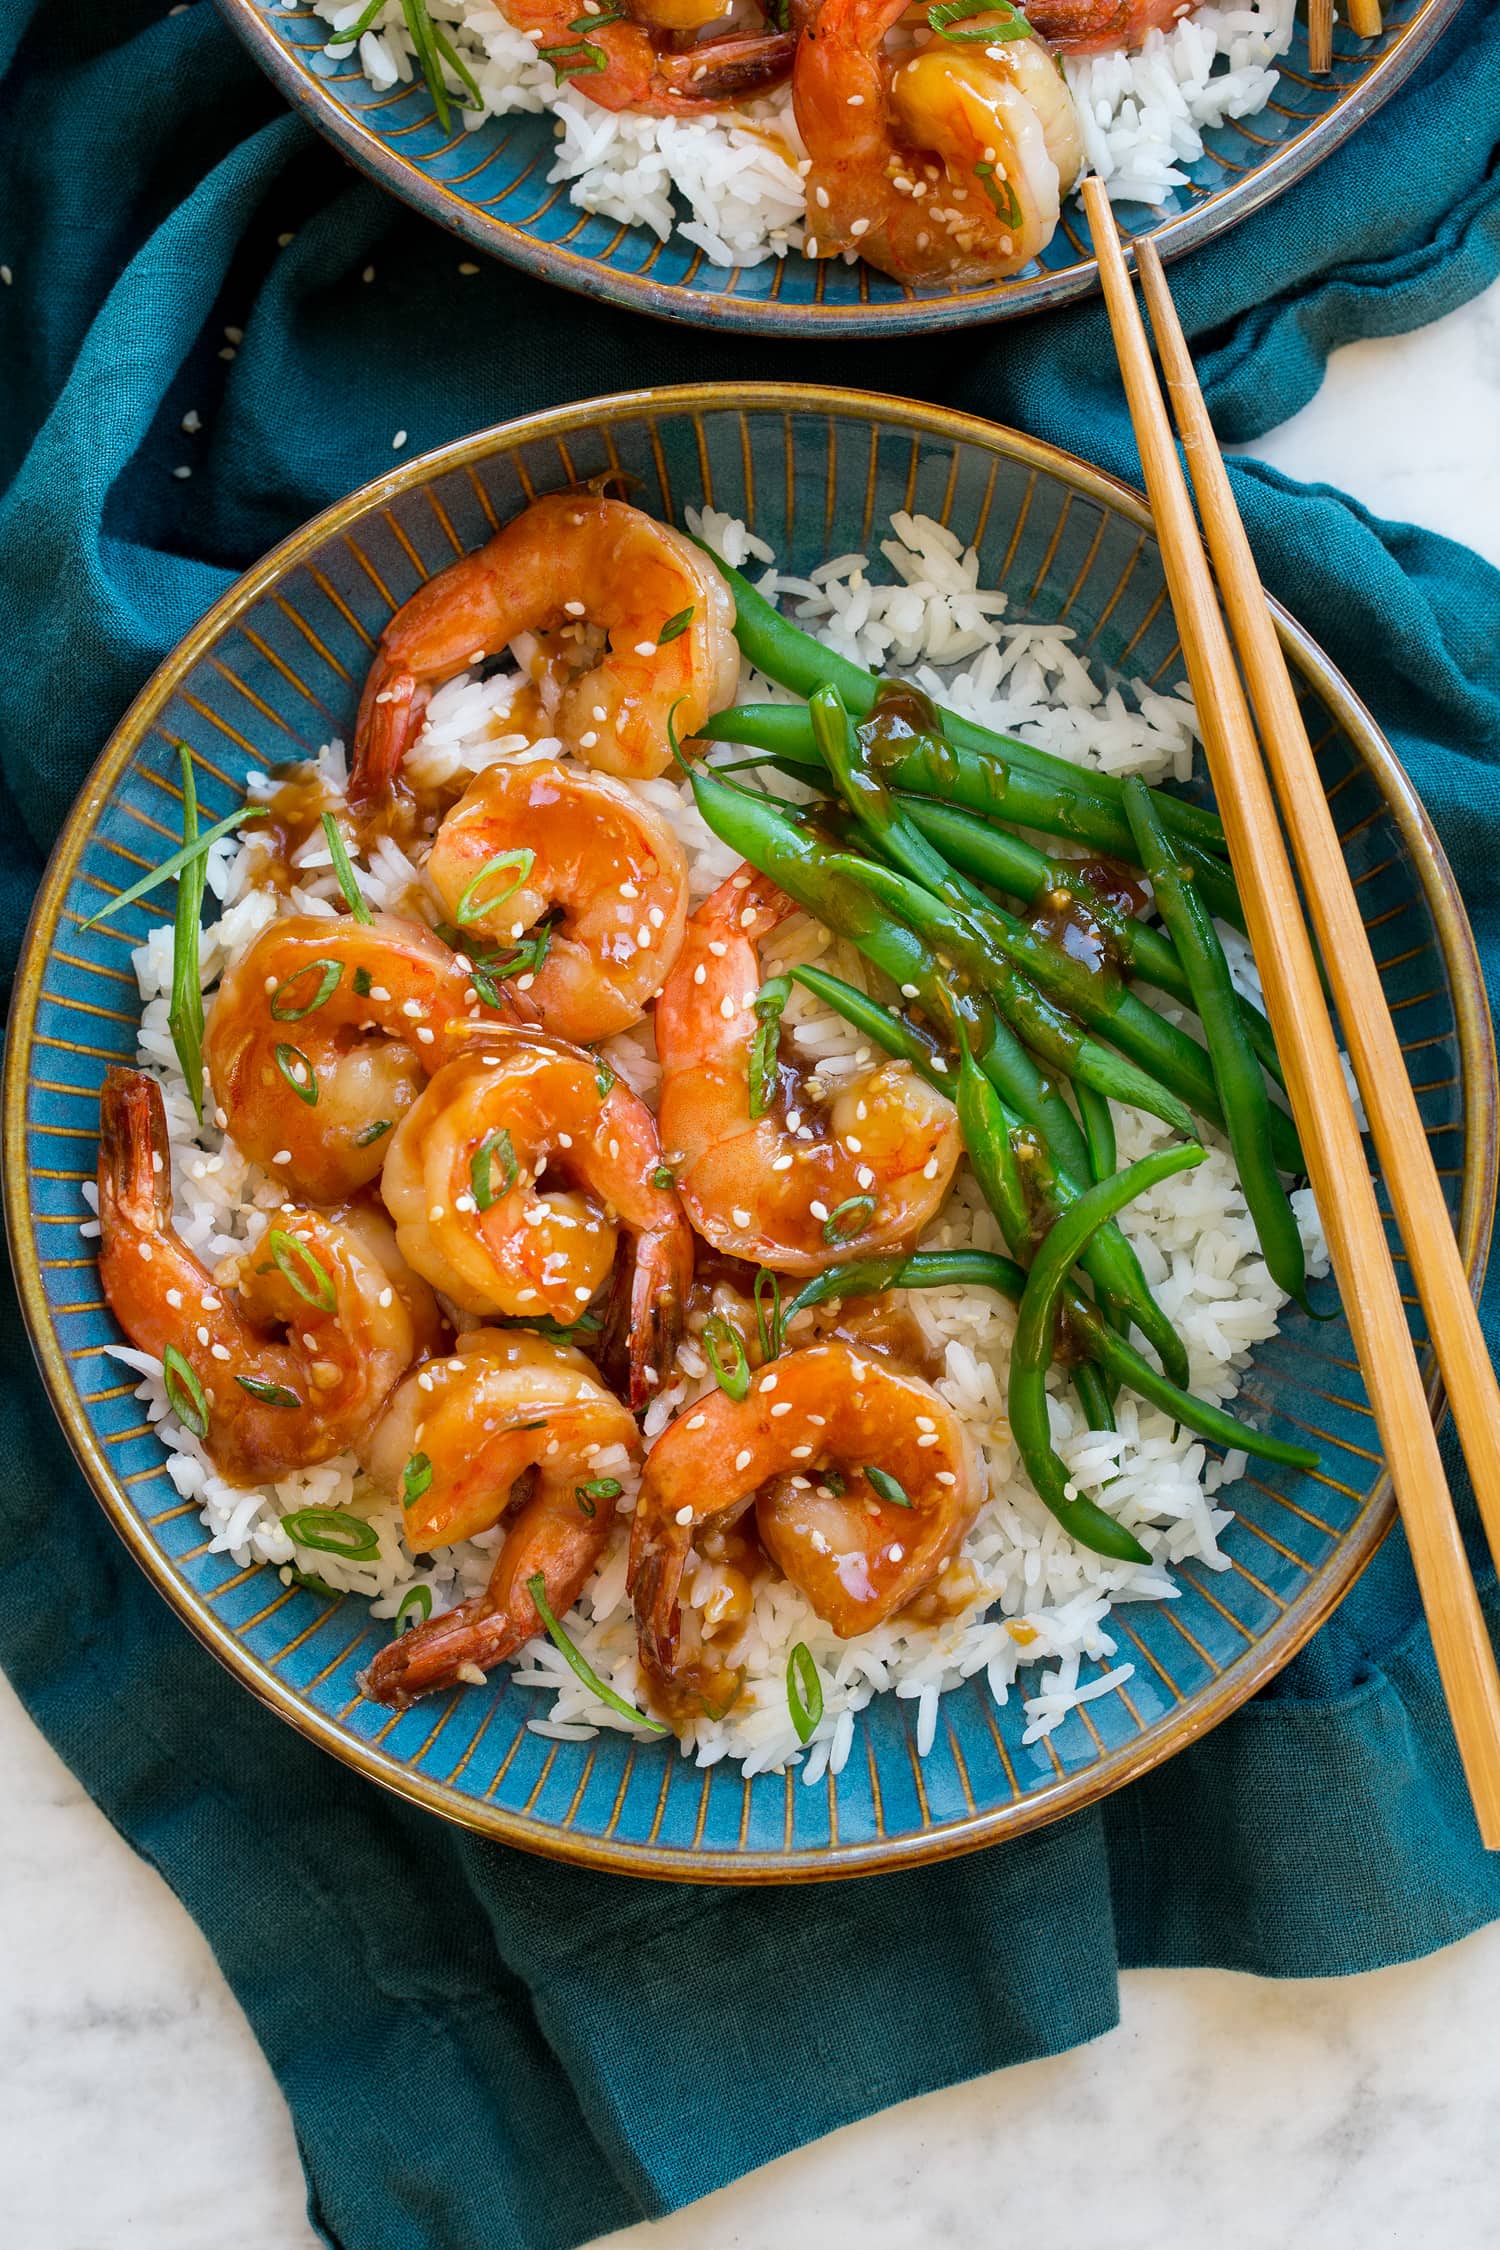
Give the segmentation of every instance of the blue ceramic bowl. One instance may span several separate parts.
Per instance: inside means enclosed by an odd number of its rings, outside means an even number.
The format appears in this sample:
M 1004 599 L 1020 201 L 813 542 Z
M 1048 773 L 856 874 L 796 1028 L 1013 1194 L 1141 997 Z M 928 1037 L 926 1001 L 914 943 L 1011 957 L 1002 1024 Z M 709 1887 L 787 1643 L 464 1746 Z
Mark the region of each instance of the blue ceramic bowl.
M 179 1615 L 244 1683 L 300 1730 L 372 1779 L 494 1837 L 601 1867 L 684 1878 L 744 1881 L 852 1874 L 912 1863 L 1012 1834 L 1097 1798 L 1202 1734 L 1280 1667 L 1340 1598 L 1388 1528 L 1393 1506 L 1347 1331 L 1292 1312 L 1257 1355 L 1243 1395 L 1285 1434 L 1314 1435 L 1322 1465 L 1306 1476 L 1257 1468 L 1229 1491 L 1228 1572 L 1179 1569 L 1180 1601 L 1117 1609 L 1111 1625 L 1135 1674 L 1127 1688 L 1079 1709 L 1048 1739 L 1023 1747 L 1020 1699 L 997 1711 L 981 1678 L 945 1697 L 932 1754 L 916 1757 L 913 1704 L 883 1697 L 864 1716 L 844 1773 L 808 1788 L 792 1774 L 745 1781 L 727 1762 L 702 1773 L 663 1743 L 546 1741 L 526 1728 L 539 1703 L 506 1674 L 398 1715 L 360 1700 L 355 1674 L 389 1633 L 356 1598 L 335 1602 L 209 1551 L 194 1505 L 179 1499 L 124 1371 L 106 1355 L 119 1333 L 101 1300 L 81 1186 L 93 1176 L 98 1090 L 109 1063 L 133 1058 L 138 1010 L 127 952 L 164 909 L 141 905 L 90 931 L 83 924 L 181 834 L 175 741 L 192 746 L 206 819 L 235 805 L 246 763 L 287 760 L 348 729 L 372 644 L 395 602 L 535 496 L 611 468 L 634 473 L 641 504 L 671 521 L 705 501 L 747 517 L 796 571 L 858 546 L 899 506 L 932 514 L 980 548 L 985 583 L 1005 586 L 1016 616 L 1069 623 L 1093 660 L 1173 688 L 1182 664 L 1146 507 L 1130 490 L 1045 445 L 939 409 L 814 389 L 712 387 L 627 395 L 535 416 L 414 461 L 320 516 L 246 575 L 163 665 L 106 747 L 64 831 L 38 899 L 12 1016 L 5 1093 L 5 1188 L 12 1247 L 31 1333 L 55 1407 L 106 1513 Z M 1291 621 L 1279 620 L 1471 1273 L 1478 1278 L 1490 1234 L 1495 1165 L 1496 1061 L 1472 940 L 1440 850 L 1394 757 L 1345 683 Z
M 548 185 L 553 139 L 551 118 L 533 115 L 491 120 L 472 133 L 455 117 L 451 132 L 441 129 L 425 84 L 376 91 L 351 58 L 334 62 L 323 51 L 329 26 L 304 6 L 265 0 L 218 0 L 226 17 L 288 100 L 352 160 L 399 197 L 474 245 L 547 280 L 636 310 L 699 325 L 781 335 L 898 333 L 947 329 L 1031 312 L 1081 296 L 1095 286 L 1097 272 L 1083 209 L 1073 201 L 1041 262 L 1019 277 L 968 291 L 905 286 L 862 264 L 788 257 L 747 268 L 716 267 L 680 236 L 662 246 L 653 231 L 582 213 L 568 198 L 568 184 Z M 1205 154 L 1163 210 L 1121 205 L 1116 216 L 1127 235 L 1151 232 L 1168 259 L 1201 243 L 1278 194 L 1340 143 L 1404 78 L 1458 7 L 1460 0 L 1385 0 L 1383 37 L 1363 43 L 1336 29 L 1333 68 L 1311 77 L 1301 24 L 1272 101 L 1258 116 L 1208 132 Z

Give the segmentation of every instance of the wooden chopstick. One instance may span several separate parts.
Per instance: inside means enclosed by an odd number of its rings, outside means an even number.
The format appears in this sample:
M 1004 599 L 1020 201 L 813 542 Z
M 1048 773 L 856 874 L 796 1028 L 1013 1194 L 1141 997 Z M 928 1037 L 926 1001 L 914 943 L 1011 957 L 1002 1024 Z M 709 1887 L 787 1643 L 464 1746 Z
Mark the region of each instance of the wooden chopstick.
M 1333 0 L 1308 0 L 1308 68 L 1311 73 L 1320 75 L 1328 73 L 1332 66 Z
M 1390 1253 L 1276 809 L 1107 198 L 1102 182 L 1090 178 L 1084 191 L 1105 298 L 1215 792 L 1298 1128 L 1357 1354 L 1403 1518 L 1446 1698 L 1485 1848 L 1500 1849 L 1500 1677 L 1463 1549 Z M 1247 677 L 1261 679 L 1255 641 L 1240 644 Z M 1194 468 L 1202 468 L 1207 416 L 1194 432 Z M 1389 1178 L 1410 1178 L 1404 1142 Z M 1450 1319 L 1443 1302 L 1427 1308 L 1435 1339 L 1439 1319 Z M 1320 865 L 1308 888 L 1318 898 L 1324 879 Z M 1327 948 L 1332 973 L 1340 940 Z M 1441 1230 L 1452 1238 L 1445 1205 Z M 1205 447 L 1218 459 L 1209 429 Z

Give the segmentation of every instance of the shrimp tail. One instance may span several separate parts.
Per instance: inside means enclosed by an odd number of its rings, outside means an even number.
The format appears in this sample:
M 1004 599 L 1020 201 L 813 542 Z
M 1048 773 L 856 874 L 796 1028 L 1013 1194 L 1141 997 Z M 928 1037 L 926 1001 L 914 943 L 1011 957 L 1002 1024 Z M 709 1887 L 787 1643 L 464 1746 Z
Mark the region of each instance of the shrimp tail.
M 418 682 L 410 671 L 389 672 L 378 655 L 365 683 L 358 714 L 347 793 L 350 804 L 374 804 L 388 798 L 395 789 L 403 760 L 413 741 L 430 698 L 431 688 Z
M 693 1251 L 686 1229 L 679 1226 L 637 1237 L 632 1257 L 618 1261 L 601 1335 L 600 1364 L 612 1385 L 626 1396 L 633 1412 L 640 1413 L 658 1392 L 675 1357 L 692 1277 Z
M 705 42 L 678 54 L 661 54 L 655 68 L 664 85 L 694 107 L 752 98 L 771 90 L 791 73 L 797 46 L 796 33 L 754 33 Z
M 529 1628 L 519 1624 L 511 1615 L 494 1610 L 488 1592 L 473 1599 L 386 1644 L 357 1679 L 365 1698 L 402 1711 L 424 1696 L 460 1685 L 466 1666 L 485 1671 L 510 1657 L 528 1636 L 540 1628 L 533 1609 Z
M 627 1590 L 633 1601 L 641 1659 L 651 1673 L 660 1680 L 671 1680 L 677 1666 L 681 1621 L 679 1592 L 686 1550 L 652 1540 L 639 1512 L 633 1525 Z
M 106 1235 L 121 1225 L 137 1235 L 155 1235 L 170 1228 L 172 1213 L 171 1151 L 161 1087 L 154 1078 L 137 1069 L 113 1066 L 107 1072 L 101 1095 L 98 1179 L 101 1224 Z

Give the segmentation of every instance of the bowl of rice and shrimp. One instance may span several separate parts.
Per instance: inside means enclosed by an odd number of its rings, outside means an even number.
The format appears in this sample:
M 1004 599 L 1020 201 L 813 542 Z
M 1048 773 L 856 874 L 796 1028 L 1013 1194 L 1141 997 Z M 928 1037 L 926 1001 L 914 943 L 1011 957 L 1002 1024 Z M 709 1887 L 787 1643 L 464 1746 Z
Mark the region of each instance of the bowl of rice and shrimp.
M 637 393 L 535 416 L 429 454 L 322 514 L 243 577 L 159 670 L 100 756 L 39 893 L 11 1024 L 6 1091 L 7 1213 L 25 1313 L 54 1406 L 106 1514 L 182 1620 L 281 1717 L 371 1779 L 494 1838 L 606 1869 L 699 1880 L 779 1880 L 871 1872 L 978 1846 L 1090 1802 L 1189 1743 L 1265 1683 L 1329 1613 L 1386 1532 L 1394 1510 L 1342 1316 L 1317 1323 L 1271 1281 L 1225 1139 L 1204 1127 L 1205 1161 L 1131 1203 L 1120 1221 L 1151 1288 L 1186 1345 L 1194 1392 L 1319 1455 L 1316 1469 L 1287 1469 L 1217 1449 L 1122 1390 L 1113 1433 L 1089 1428 L 1073 1392 L 1053 1381 L 1051 1435 L 1072 1479 L 1135 1527 L 1150 1559 L 1131 1563 L 1080 1548 L 1028 1484 L 1004 1412 L 1014 1307 L 972 1282 L 893 1293 L 930 1383 L 963 1430 L 983 1495 L 960 1550 L 962 1598 L 908 1607 L 842 1638 L 775 1567 L 756 1571 L 734 1625 L 738 1695 L 651 1731 L 626 1571 L 639 1464 L 610 1454 L 617 1521 L 556 1639 L 538 1633 L 510 1661 L 402 1710 L 368 1699 L 359 1682 L 413 1610 L 442 1617 L 485 1587 L 503 1531 L 413 1552 L 400 1506 L 347 1453 L 254 1487 L 219 1476 L 159 1358 L 132 1347 L 99 1297 L 93 1131 L 107 1071 L 134 1065 L 161 1088 L 176 1229 L 208 1265 L 261 1240 L 285 1193 L 189 1095 L 174 1034 L 172 889 L 94 919 L 181 831 L 181 754 L 191 757 L 203 825 L 273 796 L 291 771 L 335 811 L 344 805 L 356 703 L 389 607 L 546 495 L 625 472 L 636 507 L 697 539 L 832 650 L 1083 769 L 1142 778 L 1206 803 L 1194 718 L 1145 503 L 1097 470 L 1034 441 L 943 410 L 844 393 L 764 386 Z M 1496 1063 L 1469 931 L 1442 855 L 1387 743 L 1324 656 L 1284 617 L 1279 622 L 1404 1042 L 1471 1274 L 1481 1273 L 1492 1215 Z M 524 645 L 458 671 L 431 694 L 416 751 L 426 783 L 453 798 L 493 766 L 559 756 L 530 688 Z M 304 835 L 273 892 L 249 827 L 229 829 L 206 853 L 201 968 L 206 994 L 280 914 L 335 915 L 349 893 L 322 833 Z M 695 912 L 739 867 L 676 769 L 617 783 L 675 833 Z M 832 1095 L 870 1063 L 858 1030 L 795 984 L 781 1020 L 785 1051 Z M 848 941 L 797 910 L 760 942 L 763 976 L 814 968 L 878 992 Z M 717 1390 L 701 1317 L 689 1324 L 639 1422 L 645 1447 Z M 412 913 L 431 839 L 419 829 L 356 857 L 352 874 L 372 911 Z M 968 1161 L 917 1248 L 1004 1248 Z M 595 1046 L 606 1070 L 653 1105 L 659 1070 L 652 1014 Z M 724 1557 L 690 1553 L 680 1597 L 695 1627 L 723 1613 Z M 1115 1104 L 1120 1164 L 1163 1145 L 1166 1126 Z M 1305 1189 L 1292 1197 L 1310 1276 L 1328 1272 L 1318 1215 Z M 299 1545 L 310 1512 L 362 1526 L 359 1547 Z M 738 701 L 784 696 L 746 668 Z M 1252 998 L 1255 966 L 1242 946 L 1231 965 Z M 715 769 L 745 755 L 716 743 Z
M 1151 234 L 1168 258 L 1205 241 L 1278 194 L 1330 151 L 1403 80 L 1454 13 L 1458 0 L 1389 0 L 1378 37 L 1360 38 L 1340 19 L 1327 72 L 1310 70 L 1306 23 L 1289 0 L 1036 0 L 1029 16 L 1010 0 L 934 0 L 872 9 L 868 0 L 737 0 L 724 12 L 704 0 L 584 0 L 583 13 L 543 0 L 318 0 L 310 7 L 218 0 L 230 22 L 287 98 L 375 179 L 474 246 L 566 287 L 664 317 L 766 334 L 904 334 L 1019 316 L 1091 291 L 1097 273 L 1077 184 L 1087 170 L 1105 180 L 1125 235 Z M 851 49 L 819 96 L 819 35 L 833 41 L 836 16 Z M 1062 75 L 1006 84 L 1042 51 Z M 844 131 L 856 117 L 872 140 Z

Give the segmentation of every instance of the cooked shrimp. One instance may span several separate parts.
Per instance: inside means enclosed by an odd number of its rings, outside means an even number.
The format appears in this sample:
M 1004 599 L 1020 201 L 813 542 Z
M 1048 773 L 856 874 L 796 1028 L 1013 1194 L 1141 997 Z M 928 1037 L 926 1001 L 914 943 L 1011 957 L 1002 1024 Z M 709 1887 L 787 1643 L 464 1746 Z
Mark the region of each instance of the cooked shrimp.
M 1081 170 L 1083 152 L 1071 96 L 1045 46 L 1027 37 L 986 49 L 936 39 L 896 67 L 883 48 L 887 33 L 905 11 L 904 0 L 826 0 L 801 40 L 794 77 L 795 115 L 813 166 L 807 180 L 809 254 L 828 256 L 851 250 L 900 279 L 943 278 L 965 286 L 1019 271 L 1036 256 L 1056 228 L 1061 200 Z
M 682 847 L 666 820 L 613 779 L 576 765 L 551 762 L 494 764 L 480 773 L 439 828 L 426 870 L 451 919 L 460 923 L 466 941 L 511 944 L 554 911 L 542 964 L 521 981 L 546 1030 L 564 1039 L 590 1043 L 638 1022 L 680 950 L 687 909 L 687 868 Z M 500 904 L 486 906 L 491 895 L 504 892 Z M 524 869 L 518 888 L 505 888 Z
M 754 1503 L 760 1543 L 821 1617 L 842 1638 L 868 1631 L 911 1600 L 937 1576 L 973 1521 L 982 1497 L 969 1446 L 957 1415 L 930 1385 L 877 1355 L 864 1356 L 845 1343 L 827 1342 L 789 1353 L 758 1371 L 742 1401 L 717 1391 L 677 1417 L 649 1452 L 632 1529 L 629 1578 L 643 1659 L 654 1673 L 670 1679 L 678 1663 L 681 1573 L 698 1531 Z
M 582 761 L 613 774 L 651 778 L 670 763 L 669 720 L 684 742 L 708 714 L 733 701 L 739 669 L 732 596 L 713 561 L 687 538 L 618 499 L 570 491 L 540 499 L 478 549 L 430 580 L 387 622 L 366 683 L 357 720 L 350 797 L 356 801 L 376 798 L 393 787 L 431 693 L 460 671 L 504 649 L 522 633 L 546 636 L 537 661 L 545 691 L 561 687 L 547 725 Z M 602 38 L 639 30 L 622 22 L 609 25 Z
M 509 1021 L 523 1001 L 498 1010 L 481 1003 L 466 964 L 422 924 L 380 915 L 365 925 L 348 916 L 284 916 L 269 924 L 225 974 L 209 1013 L 204 1048 L 216 1103 L 243 1152 L 314 1202 L 332 1204 L 356 1192 L 379 1173 L 393 1127 L 412 1106 L 428 1073 L 454 1053 L 474 1027 Z
M 365 1466 L 375 1481 L 405 1500 L 414 1488 L 407 1464 L 422 1461 L 430 1480 L 402 1510 L 406 1542 L 415 1552 L 474 1537 L 504 1520 L 506 1531 L 485 1593 L 388 1644 L 360 1679 L 367 1697 L 399 1708 L 505 1660 L 542 1628 L 527 1583 L 540 1573 L 553 1615 L 565 1616 L 607 1544 L 620 1485 L 616 1470 L 640 1452 L 634 1421 L 627 1409 L 606 1390 L 582 1355 L 526 1333 L 479 1329 L 464 1336 L 451 1359 L 435 1361 L 400 1386 L 364 1453 Z
M 1176 23 L 1194 12 L 1199 0 L 1028 0 L 1026 15 L 1033 29 L 1056 49 L 1077 53 L 1138 48 L 1152 30 L 1170 31 Z
M 102 1089 L 99 1162 L 100 1272 L 106 1299 L 133 1344 L 168 1364 L 168 1393 L 179 1416 L 202 1440 L 220 1474 L 234 1484 L 258 1484 L 328 1458 L 363 1440 L 420 1348 L 433 1348 L 443 1331 L 429 1289 L 400 1267 L 393 1241 L 377 1216 L 282 1211 L 262 1242 L 208 1271 L 173 1226 L 170 1149 L 160 1087 L 145 1072 L 111 1068 Z
M 790 903 L 767 879 L 744 869 L 720 886 L 689 921 L 682 953 L 656 1004 L 655 1029 L 662 1071 L 660 1134 L 693 1225 L 715 1249 L 786 1273 L 810 1275 L 837 1261 L 909 1243 L 941 1208 L 962 1150 L 954 1106 L 903 1063 L 885 1061 L 829 1098 L 785 1062 L 777 1070 L 764 1115 L 751 1115 L 750 1058 L 758 1027 L 754 1008 L 761 981 L 756 945 L 790 910 Z
M 406 1260 L 454 1302 L 474 1312 L 576 1323 L 615 1266 L 619 1236 L 626 1238 L 606 1319 L 605 1359 L 627 1367 L 631 1405 L 645 1404 L 671 1358 L 692 1276 L 692 1234 L 663 1165 L 655 1122 L 646 1106 L 596 1057 L 539 1034 L 511 1032 L 441 1069 L 393 1136 L 381 1185 Z
M 624 13 L 606 10 L 602 0 L 586 0 L 581 14 L 574 0 L 504 0 L 503 12 L 511 23 L 534 40 L 559 77 L 606 109 L 687 116 L 727 102 L 752 99 L 770 90 L 790 72 L 796 37 L 771 29 L 734 32 L 675 54 L 659 50 L 651 35 L 652 26 L 672 34 L 692 30 L 714 21 L 726 12 L 719 0 L 638 0 Z

